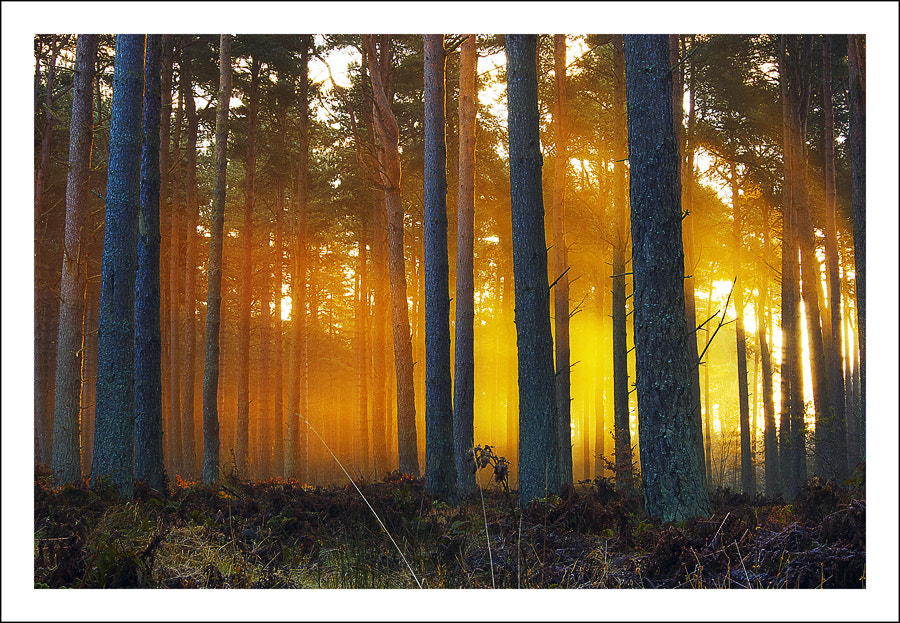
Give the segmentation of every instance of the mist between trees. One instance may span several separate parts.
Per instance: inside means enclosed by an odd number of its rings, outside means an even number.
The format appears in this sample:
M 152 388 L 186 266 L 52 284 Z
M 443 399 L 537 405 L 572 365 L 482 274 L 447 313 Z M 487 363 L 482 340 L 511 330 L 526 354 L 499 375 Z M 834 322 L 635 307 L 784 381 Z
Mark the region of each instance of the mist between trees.
M 641 486 L 647 511 L 668 519 L 701 516 L 710 510 L 706 491 L 723 488 L 792 498 L 813 473 L 842 483 L 865 458 L 865 36 L 852 35 L 509 36 L 497 35 L 222 35 L 39 35 L 35 37 L 35 464 L 51 466 L 57 483 L 109 478 L 126 497 L 138 478 L 163 489 L 164 479 L 214 482 L 223 472 L 253 479 L 287 478 L 313 485 L 345 481 L 335 455 L 355 478 L 378 481 L 394 470 L 425 478 L 427 490 L 452 502 L 489 483 L 490 473 L 475 470 L 474 446 L 487 447 L 509 464 L 508 482 L 524 502 L 556 492 L 567 483 L 609 477 L 620 490 Z M 506 62 L 490 71 L 476 61 L 488 57 Z

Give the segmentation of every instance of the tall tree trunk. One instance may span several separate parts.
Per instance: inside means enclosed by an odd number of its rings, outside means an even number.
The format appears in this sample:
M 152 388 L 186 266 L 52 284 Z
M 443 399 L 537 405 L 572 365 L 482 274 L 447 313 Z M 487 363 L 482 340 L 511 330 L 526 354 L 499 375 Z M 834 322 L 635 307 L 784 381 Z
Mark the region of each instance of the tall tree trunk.
M 397 393 L 397 413 L 399 468 L 401 472 L 418 477 L 419 473 L 416 427 L 412 348 L 410 329 L 404 256 L 403 210 L 400 199 L 399 127 L 390 106 L 388 78 L 390 74 L 390 49 L 388 36 L 380 36 L 380 56 L 376 54 L 374 35 L 364 35 L 363 40 L 367 50 L 369 69 L 373 87 L 375 128 L 378 135 L 383 156 L 383 179 L 388 226 L 389 268 L 391 289 L 392 320 Z
M 282 317 L 284 242 L 284 215 L 285 179 L 289 178 L 288 164 L 285 155 L 287 135 L 287 111 L 291 88 L 290 82 L 280 75 L 279 77 L 275 111 L 277 132 L 276 139 L 277 173 L 275 177 L 275 226 L 274 293 L 275 303 L 274 326 L 274 365 L 273 369 L 274 385 L 273 390 L 276 403 L 272 425 L 273 475 L 280 477 L 284 477 L 285 445 L 284 433 L 285 417 L 283 359 L 283 330 Z
M 768 318 L 769 296 L 768 260 L 769 256 L 769 207 L 764 205 L 761 212 L 762 218 L 761 238 L 763 242 L 762 256 L 758 262 L 759 280 L 759 295 L 756 306 L 756 321 L 762 368 L 762 391 L 764 418 L 765 495 L 770 498 L 781 494 L 781 470 L 774 407 L 772 358 L 768 338 L 767 327 L 771 325 Z
M 52 447 L 53 480 L 58 484 L 74 483 L 81 479 L 82 356 L 84 349 L 85 293 L 89 232 L 86 226 L 88 222 L 88 202 L 93 135 L 92 130 L 92 84 L 98 39 L 98 35 L 82 35 L 77 39 L 72 111 L 69 129 L 70 137 L 66 200 L 66 225 L 60 294 Z
M 853 229 L 856 283 L 856 301 L 857 327 L 859 338 L 859 378 L 860 390 L 858 394 L 860 409 L 861 433 L 863 453 L 861 460 L 865 461 L 866 415 L 866 77 L 866 64 L 865 35 L 848 35 L 848 45 L 850 122 L 851 197 L 853 216 Z
M 219 452 L 220 448 L 218 406 L 217 400 L 220 363 L 221 288 L 224 230 L 224 214 L 226 191 L 228 116 L 231 93 L 231 35 L 220 35 L 219 52 L 219 90 L 217 100 L 216 133 L 216 178 L 210 230 L 206 331 L 205 344 L 205 369 L 203 387 L 203 430 L 204 434 L 203 483 L 214 484 L 219 478 Z
M 603 329 L 605 324 L 607 284 L 603 274 L 602 280 L 597 289 L 598 340 L 597 352 L 602 354 L 598 359 L 598 368 L 595 373 L 594 384 L 595 422 L 594 445 L 594 478 L 601 478 L 605 472 L 605 440 L 606 436 L 605 423 L 606 404 L 604 400 L 604 393 L 607 382 L 608 358 L 603 354 L 608 352 L 606 336 L 608 335 Z
M 733 269 L 735 276 L 734 294 L 736 317 L 736 341 L 737 375 L 739 401 L 741 464 L 741 488 L 743 493 L 755 496 L 756 489 L 755 474 L 752 463 L 752 442 L 750 426 L 750 418 L 746 342 L 744 323 L 744 295 L 742 261 L 741 211 L 739 207 L 739 185 L 737 168 L 733 158 L 730 165 L 731 188 L 733 215 Z
M 424 217 L 425 342 L 426 346 L 426 492 L 453 503 L 457 497 L 456 482 L 457 478 L 454 451 L 449 318 L 450 314 L 447 205 L 444 73 L 446 57 L 442 35 L 424 35 L 424 104 L 425 108 Z
M 170 162 L 170 137 L 171 133 L 173 66 L 174 58 L 174 35 L 162 35 L 161 43 L 160 132 L 159 164 L 160 174 L 160 292 L 161 331 L 162 347 L 161 353 L 162 377 L 162 399 L 164 430 L 164 436 L 170 436 L 172 419 L 171 410 L 172 401 L 171 390 L 172 384 L 170 380 L 172 352 L 172 343 L 176 337 L 171 334 L 171 319 L 172 307 L 170 297 L 170 259 L 173 216 L 172 209 Z M 164 443 L 165 454 L 170 455 L 170 449 Z M 166 466 L 172 457 L 166 456 Z
M 134 330 L 135 358 L 135 436 L 134 479 L 143 481 L 152 488 L 161 491 L 164 487 L 164 476 L 162 400 L 160 312 L 160 244 L 159 209 L 160 200 L 159 135 L 161 104 L 160 71 L 161 35 L 148 35 L 146 40 L 143 118 L 143 138 L 140 179 L 140 209 L 138 220 L 137 257 L 138 261 L 135 288 Z
M 186 478 L 193 479 L 197 474 L 197 465 L 194 416 L 195 412 L 196 316 L 197 298 L 196 294 L 197 262 L 197 227 L 199 219 L 199 205 L 197 197 L 197 144 L 199 121 L 194 101 L 192 81 L 192 41 L 188 40 L 183 51 L 184 55 L 182 82 L 182 88 L 187 128 L 186 163 L 184 180 L 185 192 L 186 229 L 184 306 L 184 360 L 182 374 L 182 415 L 181 420 L 183 439 L 183 468 Z
M 368 205 L 361 210 L 357 262 L 358 289 L 356 295 L 356 327 L 357 337 L 355 346 L 357 350 L 357 367 L 359 394 L 355 436 L 358 443 L 354 456 L 363 474 L 369 474 L 371 469 L 369 450 L 369 433 L 368 410 L 369 389 L 368 385 L 369 357 L 367 340 L 368 322 L 368 269 L 367 262 L 368 219 L 366 215 Z
M 390 471 L 389 450 L 389 419 L 387 358 L 387 332 L 389 328 L 388 312 L 389 302 L 389 285 L 387 281 L 388 259 L 387 222 L 384 207 L 384 193 L 378 189 L 374 206 L 373 244 L 372 253 L 373 275 L 373 395 L 372 418 L 373 446 L 376 475 L 384 475 Z
M 168 446 L 169 450 L 169 463 L 173 474 L 181 474 L 183 462 L 183 453 L 181 415 L 181 393 L 182 341 L 181 332 L 182 318 L 181 311 L 182 305 L 181 297 L 184 267 L 182 250 L 181 250 L 184 231 L 184 210 L 178 181 L 182 174 L 180 139 L 183 116 L 183 93 L 179 87 L 178 94 L 178 107 L 176 111 L 172 158 L 173 162 L 172 182 L 171 223 L 169 266 L 170 341 L 169 406 Z
M 302 44 L 301 53 L 299 89 L 299 150 L 297 168 L 297 189 L 292 230 L 293 250 L 293 267 L 291 279 L 291 317 L 292 327 L 287 418 L 285 438 L 285 478 L 302 480 L 308 478 L 308 427 L 305 420 L 301 426 L 300 417 L 308 418 L 308 404 L 307 293 L 307 253 L 306 224 L 309 194 L 308 175 L 309 161 L 309 91 L 308 62 L 311 37 L 305 34 L 301 39 Z
M 110 479 L 123 499 L 131 497 L 134 483 L 134 294 L 136 263 L 137 210 L 139 194 L 142 98 L 144 83 L 144 35 L 118 35 L 116 39 L 116 60 L 111 111 L 110 140 L 100 306 L 96 416 L 91 484 L 96 487 L 101 479 Z
M 58 316 L 58 304 L 51 288 L 50 254 L 54 255 L 53 243 L 58 238 L 51 229 L 52 217 L 45 208 L 46 185 L 50 166 L 51 142 L 54 118 L 52 112 L 53 94 L 56 72 L 56 63 L 63 39 L 53 40 L 50 45 L 43 113 L 45 122 L 41 139 L 41 148 L 36 170 L 34 193 L 34 226 L 35 230 L 34 257 L 35 280 L 34 299 L 35 352 L 34 357 L 34 411 L 35 421 L 36 463 L 47 465 L 52 462 L 54 415 L 55 409 L 52 384 L 56 377 L 53 340 L 58 331 L 54 324 Z M 36 58 L 37 66 L 35 72 L 35 104 L 39 106 L 40 58 Z
M 693 338 L 686 325 L 684 298 L 684 267 L 681 225 L 681 203 L 678 158 L 672 107 L 672 80 L 668 57 L 668 41 L 665 35 L 636 36 L 625 35 L 625 47 L 629 158 L 631 177 L 632 260 L 634 276 L 636 370 L 642 479 L 646 513 L 669 521 L 709 516 L 710 506 L 701 471 L 703 463 L 698 457 L 696 421 L 692 413 L 690 375 L 687 340 Z
M 712 487 L 712 431 L 711 424 L 712 420 L 711 399 L 709 376 L 709 370 L 710 366 L 709 361 L 710 356 L 707 350 L 704 366 L 704 409 L 705 413 L 704 424 L 704 444 L 706 480 L 708 489 Z M 713 283 L 710 279 L 707 300 L 706 318 L 711 318 L 711 310 L 713 291 Z M 708 346 L 711 339 L 709 325 L 707 324 L 705 329 L 706 337 L 706 346 Z
M 251 77 L 248 107 L 248 122 L 245 183 L 245 198 L 241 236 L 242 245 L 241 258 L 240 306 L 238 323 L 239 333 L 239 373 L 236 438 L 235 443 L 236 464 L 239 473 L 246 475 L 249 465 L 250 398 L 249 393 L 250 343 L 250 318 L 252 299 L 253 250 L 253 214 L 255 205 L 256 145 L 259 87 L 260 60 L 255 56 L 251 62 Z
M 843 481 L 848 476 L 847 453 L 847 425 L 844 401 L 843 363 L 841 344 L 841 288 L 838 253 L 838 244 L 835 214 L 836 203 L 834 118 L 832 96 L 831 65 L 831 37 L 823 34 L 823 108 L 825 120 L 825 239 L 830 321 L 827 350 L 831 394 L 834 411 L 834 425 L 832 429 L 834 474 L 838 481 Z
M 271 384 L 271 376 L 269 372 L 272 364 L 270 357 L 270 345 L 272 341 L 272 317 L 271 305 L 273 297 L 271 270 L 268 257 L 271 238 L 268 223 L 263 223 L 261 234 L 262 242 L 261 252 L 258 261 L 260 304 L 260 324 L 259 367 L 257 373 L 258 388 L 257 392 L 258 408 L 255 432 L 255 444 L 257 460 L 256 470 L 257 478 L 261 479 L 270 477 L 271 463 L 271 428 L 272 410 L 270 406 Z
M 556 156 L 555 160 L 552 208 L 553 258 L 552 277 L 557 280 L 554 289 L 555 357 L 558 412 L 557 428 L 559 439 L 560 465 L 560 482 L 571 484 L 573 480 L 571 418 L 571 383 L 569 329 L 569 291 L 567 250 L 565 232 L 565 211 L 566 172 L 568 163 L 567 146 L 568 126 L 566 96 L 566 35 L 554 35 L 555 101 L 554 116 Z
M 612 298 L 614 402 L 615 476 L 617 490 L 631 489 L 633 480 L 628 389 L 626 287 L 627 248 L 629 237 L 629 220 L 626 202 L 624 162 L 628 154 L 625 115 L 625 69 L 623 36 L 615 35 L 613 55 L 615 76 L 614 99 L 614 113 L 616 120 L 614 134 L 615 155 L 614 172 L 614 201 L 616 213 L 616 228 L 614 237 Z
M 475 147 L 477 80 L 476 34 L 469 34 L 461 47 L 459 90 L 459 171 L 457 231 L 455 362 L 453 412 L 453 426 L 457 487 L 460 498 L 466 498 L 475 493 L 476 487 L 473 447 L 474 443 L 474 255 Z
M 547 282 L 547 257 L 544 226 L 541 175 L 542 160 L 540 152 L 536 57 L 537 35 L 506 35 L 508 117 L 513 257 L 515 284 L 515 320 L 517 336 L 519 400 L 519 499 L 523 507 L 535 497 L 545 497 L 559 490 L 559 458 L 555 378 L 553 364 L 553 345 L 549 314 L 549 288 Z
M 785 481 L 784 489 L 789 499 L 794 499 L 806 478 L 806 454 L 805 441 L 806 431 L 804 418 L 800 297 L 798 226 L 796 205 L 799 191 L 794 176 L 795 148 L 792 136 L 792 100 L 787 53 L 788 36 L 782 36 L 780 40 L 779 71 L 781 79 L 784 143 L 784 205 L 782 245 L 782 329 L 783 336 L 782 383 L 783 392 L 782 409 L 786 407 L 790 426 L 785 426 L 785 418 L 783 413 L 781 430 L 789 434 L 789 441 L 782 437 L 781 441 L 782 453 L 781 460 L 782 476 Z
M 690 77 L 690 96 L 686 134 L 683 121 L 684 73 L 686 58 L 679 60 L 679 35 L 669 35 L 670 65 L 677 68 L 673 73 L 673 103 L 676 134 L 680 156 L 679 161 L 682 184 L 682 228 L 685 259 L 685 277 L 684 281 L 686 321 L 690 330 L 694 330 L 697 326 L 695 294 L 696 280 L 694 275 L 698 262 L 694 248 L 694 219 L 692 218 L 694 149 L 693 144 L 693 130 L 695 122 L 694 100 L 695 94 L 693 71 Z M 696 331 L 693 339 L 687 342 L 688 354 L 691 365 L 691 383 L 692 411 L 695 421 L 694 430 L 699 434 L 694 443 L 697 448 L 697 455 L 703 464 L 701 468 L 704 478 L 704 487 L 707 473 L 703 448 L 701 397 L 699 374 L 700 365 Z M 693 35 L 690 44 L 693 46 Z

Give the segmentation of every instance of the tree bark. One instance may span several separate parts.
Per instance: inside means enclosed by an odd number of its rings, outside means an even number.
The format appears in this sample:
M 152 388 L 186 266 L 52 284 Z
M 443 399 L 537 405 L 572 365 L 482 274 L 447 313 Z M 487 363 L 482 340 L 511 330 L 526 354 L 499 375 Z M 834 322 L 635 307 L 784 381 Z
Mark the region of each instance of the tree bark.
M 825 120 L 824 166 L 825 170 L 825 239 L 828 285 L 830 328 L 826 343 L 831 394 L 834 411 L 832 434 L 834 475 L 838 481 L 843 481 L 848 476 L 847 453 L 847 425 L 844 401 L 843 362 L 841 344 L 841 286 L 839 268 L 837 231 L 835 213 L 836 203 L 834 118 L 832 96 L 831 63 L 831 37 L 823 34 L 823 109 Z
M 554 289 L 555 359 L 558 420 L 560 483 L 573 484 L 573 474 L 571 415 L 571 382 L 569 328 L 569 291 L 565 212 L 566 172 L 568 163 L 567 147 L 568 127 L 566 95 L 566 35 L 554 35 L 555 100 L 554 117 L 556 154 L 555 158 L 552 209 L 553 253 L 552 272 L 555 282 Z
M 92 84 L 98 39 L 98 35 L 79 35 L 77 42 L 72 111 L 70 123 L 69 160 L 66 194 L 66 226 L 60 292 L 59 325 L 57 341 L 52 464 L 54 481 L 59 485 L 76 482 L 81 479 L 81 458 L 82 358 L 84 346 L 85 294 L 89 233 L 86 228 L 88 221 L 88 202 L 93 135 L 92 130 Z
M 457 479 L 454 448 L 449 316 L 450 312 L 447 209 L 445 96 L 444 82 L 446 57 L 443 35 L 424 35 L 424 131 L 425 135 L 424 190 L 424 248 L 426 379 L 426 492 L 455 504 L 457 497 Z
M 197 295 L 196 297 L 198 223 L 199 219 L 199 205 L 197 197 L 197 145 L 199 121 L 194 100 L 192 80 L 192 43 L 189 39 L 184 48 L 183 71 L 181 87 L 183 94 L 187 132 L 184 184 L 185 188 L 186 236 L 184 282 L 184 357 L 182 373 L 182 408 L 181 423 L 183 438 L 183 470 L 186 477 L 192 480 L 198 473 L 195 434 L 196 339 Z
M 137 208 L 139 204 L 139 189 L 144 51 L 144 35 L 118 35 L 116 39 L 116 60 L 111 111 L 110 141 L 100 305 L 96 416 L 91 484 L 96 487 L 102 479 L 109 479 L 123 499 L 131 497 L 134 483 L 134 294 L 136 264 Z
M 752 442 L 750 426 L 750 418 L 746 342 L 744 323 L 744 296 L 742 262 L 742 244 L 741 225 L 742 217 L 739 205 L 739 187 L 737 167 L 733 159 L 730 163 L 731 188 L 733 215 L 733 228 L 732 232 L 733 248 L 733 269 L 735 276 L 734 294 L 736 317 L 736 342 L 737 376 L 739 399 L 740 436 L 741 458 L 741 484 L 742 492 L 752 496 L 756 493 L 755 474 L 752 463 Z
M 220 35 L 219 52 L 219 68 L 220 72 L 216 122 L 216 177 L 213 206 L 211 216 L 205 352 L 205 368 L 203 388 L 203 424 L 204 438 L 203 483 L 210 484 L 217 482 L 219 477 L 219 452 L 220 448 L 218 406 L 217 400 L 220 369 L 221 287 L 224 232 L 224 214 L 226 189 L 228 117 L 231 94 L 231 35 Z
M 369 392 L 368 381 L 369 361 L 367 338 L 368 312 L 368 270 L 367 261 L 368 220 L 366 214 L 368 208 L 364 207 L 360 215 L 360 229 L 358 243 L 357 268 L 356 272 L 359 280 L 356 296 L 356 329 L 357 369 L 359 389 L 356 434 L 357 445 L 354 457 L 359 464 L 361 472 L 367 475 L 370 471 L 368 406 Z
M 614 172 L 614 201 L 616 213 L 616 224 L 613 251 L 612 299 L 614 402 L 615 478 L 617 490 L 627 490 L 633 486 L 632 447 L 630 428 L 628 368 L 626 293 L 627 282 L 626 273 L 629 235 L 629 219 L 626 201 L 624 161 L 628 158 L 625 113 L 625 69 L 623 36 L 617 34 L 614 38 L 613 60 L 615 76 L 614 99 L 614 114 L 616 118 L 614 134 L 615 155 Z
M 850 127 L 851 195 L 853 218 L 854 256 L 855 260 L 857 328 L 859 339 L 859 380 L 860 390 L 858 394 L 860 409 L 862 458 L 865 462 L 866 416 L 866 88 L 865 35 L 848 35 Z
M 412 352 L 404 256 L 403 210 L 400 200 L 400 186 L 399 127 L 390 106 L 388 81 L 390 68 L 390 50 L 387 36 L 380 37 L 380 56 L 376 54 L 374 36 L 364 35 L 374 98 L 374 119 L 383 157 L 382 181 L 385 189 L 385 201 L 388 224 L 389 269 L 391 290 L 392 321 L 397 392 L 397 421 L 399 468 L 401 472 L 418 477 L 419 473 L 416 426 Z
M 559 459 L 556 392 L 553 362 L 553 344 L 549 313 L 549 288 L 547 282 L 547 259 L 541 179 L 542 157 L 540 152 L 536 57 L 537 35 L 506 35 L 508 116 L 513 262 L 515 281 L 515 318 L 517 337 L 519 400 L 519 497 L 522 507 L 536 497 L 545 497 L 559 490 Z
M 159 491 L 164 490 L 164 475 L 161 360 L 160 287 L 160 237 L 159 216 L 160 192 L 159 133 L 161 104 L 160 75 L 161 35 L 148 35 L 146 40 L 143 118 L 143 138 L 140 179 L 140 211 L 138 216 L 137 265 L 134 318 L 135 327 L 135 439 L 134 478 Z
M 474 216 L 475 192 L 475 130 L 476 126 L 477 66 L 476 34 L 469 34 L 461 46 L 459 89 L 459 161 L 457 213 L 455 359 L 453 411 L 453 427 L 458 494 L 463 500 L 476 492 L 474 457 Z
M 184 257 L 181 250 L 184 226 L 184 211 L 179 190 L 181 186 L 178 182 L 182 174 L 180 142 L 181 129 L 183 118 L 183 93 L 179 87 L 178 94 L 178 107 L 176 111 L 172 158 L 173 162 L 170 234 L 169 275 L 170 333 L 169 414 L 170 420 L 168 430 L 169 463 L 173 474 L 180 474 L 183 462 L 183 453 L 181 415 L 181 390 L 182 344 L 181 330 L 182 320 L 181 310 L 182 306 L 181 295 L 183 283 Z
M 672 105 L 672 83 L 666 35 L 641 36 L 625 35 L 625 46 L 629 157 L 631 172 L 632 261 L 634 273 L 636 372 L 642 476 L 645 507 L 647 514 L 670 521 L 709 516 L 709 497 L 703 485 L 702 462 L 697 455 L 695 420 L 692 413 L 689 358 L 686 342 L 693 335 L 687 330 L 684 299 L 684 264 L 681 227 L 680 184 Z
M 768 316 L 769 300 L 769 283 L 767 262 L 770 254 L 769 247 L 769 207 L 764 205 L 761 212 L 762 218 L 761 238 L 763 242 L 762 256 L 758 264 L 759 277 L 759 294 L 756 307 L 756 321 L 762 368 L 763 385 L 764 437 L 765 495 L 770 498 L 781 494 L 781 470 L 774 407 L 772 358 L 768 338 L 767 327 L 772 325 Z
M 248 120 L 245 182 L 245 198 L 242 227 L 240 235 L 242 243 L 239 319 L 239 344 L 238 363 L 239 367 L 237 421 L 235 448 L 236 467 L 240 474 L 246 475 L 249 467 L 249 439 L 250 417 L 249 403 L 250 317 L 252 301 L 253 245 L 253 214 L 255 205 L 256 149 L 256 140 L 258 109 L 260 60 L 255 56 L 251 61 L 251 76 L 248 103 Z

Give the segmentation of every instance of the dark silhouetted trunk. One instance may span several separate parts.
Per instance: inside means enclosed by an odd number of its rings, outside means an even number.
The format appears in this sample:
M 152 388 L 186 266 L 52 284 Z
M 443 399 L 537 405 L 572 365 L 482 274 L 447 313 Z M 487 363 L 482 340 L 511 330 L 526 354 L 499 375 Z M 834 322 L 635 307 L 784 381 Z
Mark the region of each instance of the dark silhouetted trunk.
M 614 114 L 616 118 L 614 133 L 615 156 L 614 175 L 615 232 L 613 250 L 612 312 L 614 397 L 615 478 L 617 490 L 631 489 L 633 483 L 632 448 L 630 429 L 628 367 L 626 292 L 627 281 L 626 269 L 628 253 L 629 229 L 629 217 L 626 202 L 625 161 L 628 157 L 626 129 L 625 78 L 624 43 L 622 35 L 616 35 L 614 39 L 613 57 L 615 76 L 614 99 Z
M 553 344 L 549 313 L 549 289 L 547 281 L 547 258 L 541 178 L 542 158 L 540 150 L 536 57 L 537 35 L 506 35 L 508 117 L 513 261 L 515 281 L 515 320 L 517 336 L 519 401 L 519 499 L 523 507 L 534 498 L 545 497 L 559 490 L 559 459 L 556 392 L 553 362 Z
M 859 337 L 859 378 L 860 390 L 858 394 L 860 409 L 859 417 L 861 424 L 862 461 L 865 461 L 866 417 L 866 77 L 866 64 L 865 35 L 848 35 L 848 42 L 850 125 L 851 196 L 853 219 L 854 254 L 855 260 L 857 329 Z
M 138 218 L 137 254 L 138 260 L 135 290 L 134 326 L 135 360 L 135 440 L 134 473 L 135 480 L 141 480 L 154 489 L 162 491 L 164 487 L 164 476 L 161 358 L 160 291 L 160 231 L 159 222 L 160 192 L 159 131 L 161 106 L 160 75 L 161 35 L 148 35 L 146 40 L 143 118 L 143 138 L 140 180 L 140 212 Z
M 144 35 L 118 35 L 116 39 L 116 55 L 111 116 L 108 172 L 100 302 L 96 414 L 91 484 L 96 487 L 100 479 L 107 479 L 115 485 L 120 496 L 126 498 L 132 496 L 134 480 L 134 309 L 141 140 L 141 120 L 144 79 Z
M 835 479 L 842 481 L 848 476 L 847 453 L 847 426 L 844 402 L 843 362 L 841 343 L 842 316 L 841 311 L 841 284 L 840 280 L 837 231 L 835 215 L 836 203 L 834 118 L 832 96 L 831 63 L 831 37 L 825 34 L 822 38 L 823 50 L 823 107 L 825 126 L 824 164 L 825 174 L 825 242 L 828 285 L 830 328 L 826 344 L 832 404 L 834 411 L 832 433 L 832 461 Z
M 308 413 L 307 272 L 307 243 L 306 236 L 309 193 L 309 89 L 308 62 L 311 37 L 305 34 L 301 39 L 302 44 L 301 53 L 299 89 L 299 124 L 297 176 L 297 191 L 292 222 L 293 264 L 291 279 L 291 319 L 292 327 L 288 398 L 285 439 L 285 479 L 308 479 L 308 428 L 306 421 Z M 301 424 L 301 414 L 304 419 Z
M 690 365 L 686 343 L 693 335 L 687 329 L 684 301 L 684 266 L 681 225 L 681 198 L 677 148 L 672 107 L 672 80 L 668 57 L 668 41 L 665 35 L 637 36 L 625 35 L 625 46 L 629 159 L 631 170 L 632 259 L 634 276 L 636 371 L 642 479 L 645 508 L 649 515 L 672 521 L 708 516 L 710 507 L 708 495 L 703 485 L 703 462 L 700 457 L 691 402 Z
M 255 197 L 256 157 L 256 140 L 258 111 L 260 60 L 254 56 L 251 62 L 251 79 L 249 93 L 245 188 L 245 199 L 241 232 L 241 268 L 239 318 L 238 322 L 239 336 L 239 350 L 238 355 L 239 369 L 237 419 L 235 446 L 236 465 L 239 473 L 246 474 L 249 464 L 249 440 L 250 418 L 249 401 L 250 317 L 252 298 L 252 285 L 253 263 L 252 251 L 253 235 L 253 217 Z
M 769 223 L 769 206 L 763 205 L 761 209 L 762 220 L 761 237 L 763 244 L 762 256 L 758 262 L 759 280 L 759 295 L 756 306 L 756 317 L 757 331 L 762 367 L 762 381 L 764 424 L 765 496 L 772 497 L 781 494 L 781 476 L 777 432 L 775 420 L 773 382 L 773 367 L 768 335 L 768 328 L 771 324 L 769 312 L 769 292 L 768 259 L 770 254 L 769 245 L 770 228 Z
M 186 229 L 184 284 L 184 329 L 182 383 L 182 411 L 181 420 L 183 439 L 183 471 L 186 478 L 193 479 L 198 474 L 197 464 L 194 415 L 195 411 L 196 351 L 196 317 L 197 299 L 196 295 L 197 263 L 197 247 L 199 212 L 199 205 L 197 197 L 197 146 L 199 121 L 194 100 L 192 81 L 192 39 L 188 39 L 183 50 L 183 70 L 181 87 L 183 95 L 187 136 L 184 178 Z
M 369 474 L 371 467 L 369 449 L 369 433 L 368 410 L 369 389 L 368 384 L 369 362 L 368 342 L 367 338 L 369 309 L 368 300 L 368 273 L 367 246 L 368 232 L 367 205 L 361 212 L 356 274 L 358 278 L 358 288 L 356 294 L 356 330 L 357 368 L 359 391 L 356 424 L 356 446 L 354 454 L 362 474 Z
M 552 265 L 552 276 L 556 282 L 553 288 L 555 336 L 555 355 L 558 420 L 560 482 L 572 484 L 573 479 L 571 417 L 571 385 L 569 331 L 569 291 L 565 211 L 566 173 L 568 164 L 567 145 L 568 126 L 566 96 L 566 35 L 554 35 L 555 103 L 554 114 L 554 133 L 556 150 L 554 172 L 552 211 L 553 250 Z
M 446 55 L 442 35 L 424 35 L 424 131 L 425 135 L 424 190 L 424 249 L 426 380 L 426 492 L 454 503 L 457 497 L 456 482 L 457 478 L 454 454 L 449 315 L 450 311 L 448 247 L 445 117 L 445 99 L 444 80 Z
M 457 487 L 460 498 L 465 498 L 475 493 L 476 485 L 473 449 L 474 445 L 474 224 L 475 180 L 475 138 L 477 83 L 476 34 L 469 34 L 461 47 L 459 90 L 459 172 L 457 228 L 455 363 L 453 411 L 453 425 Z
M 219 65 L 220 72 L 216 122 L 216 178 L 210 230 L 205 356 L 205 368 L 203 388 L 203 430 L 204 434 L 203 483 L 214 484 L 219 478 L 219 452 L 220 448 L 218 406 L 217 399 L 220 370 L 221 287 L 226 187 L 228 116 L 232 89 L 231 68 L 231 35 L 220 35 Z
M 741 486 L 742 492 L 752 496 L 756 491 L 755 474 L 752 463 L 752 442 L 750 426 L 750 417 L 746 341 L 744 322 L 744 293 L 742 264 L 742 240 L 741 225 L 742 217 L 739 205 L 739 186 L 737 168 L 733 159 L 730 163 L 730 172 L 733 215 L 732 235 L 733 245 L 733 270 L 735 277 L 734 295 L 736 318 L 736 349 L 739 404 L 741 461 Z
M 66 195 L 66 225 L 60 291 L 58 335 L 57 339 L 52 464 L 54 481 L 58 484 L 74 483 L 81 479 L 81 452 L 82 358 L 84 343 L 85 295 L 88 245 L 90 240 L 88 202 L 93 135 L 92 130 L 93 78 L 98 39 L 98 35 L 79 35 L 77 42 L 72 111 L 69 128 L 69 156 Z
M 169 269 L 170 359 L 169 384 L 169 425 L 167 429 L 168 436 L 169 462 L 173 475 L 181 473 L 183 460 L 181 413 L 181 378 L 183 342 L 181 332 L 182 319 L 181 314 L 181 295 L 183 284 L 183 258 L 182 247 L 184 224 L 184 211 L 179 183 L 182 173 L 180 139 L 183 116 L 183 98 L 181 89 L 178 89 L 178 108 L 176 112 L 172 154 L 173 165 L 172 172 Z

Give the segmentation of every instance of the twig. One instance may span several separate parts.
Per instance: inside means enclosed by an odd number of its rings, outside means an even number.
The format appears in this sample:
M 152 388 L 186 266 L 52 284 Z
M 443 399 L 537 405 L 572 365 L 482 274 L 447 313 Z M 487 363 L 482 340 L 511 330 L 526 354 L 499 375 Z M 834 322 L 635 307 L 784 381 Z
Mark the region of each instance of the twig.
M 565 271 L 551 283 L 548 289 L 552 289 L 559 281 L 564 276 L 568 273 L 571 268 L 571 266 L 570 266 L 565 269 Z
M 307 418 L 298 413 L 298 417 L 302 418 L 307 425 L 320 440 L 345 474 L 371 511 L 380 525 L 394 545 L 415 581 L 420 589 L 423 588 L 421 584 L 403 553 L 372 506 L 339 460 L 325 441 L 316 430 L 309 422 Z
M 728 512 L 719 527 L 711 543 L 711 547 L 715 547 L 716 541 L 719 534 L 719 533 L 730 515 L 730 512 Z
M 704 349 L 698 358 L 698 362 L 701 361 L 716 335 L 721 328 L 725 324 L 725 319 L 730 302 L 736 282 L 737 277 L 735 277 L 732 283 L 732 287 L 727 298 L 724 313 L 723 311 L 722 317 L 712 336 L 708 340 Z

